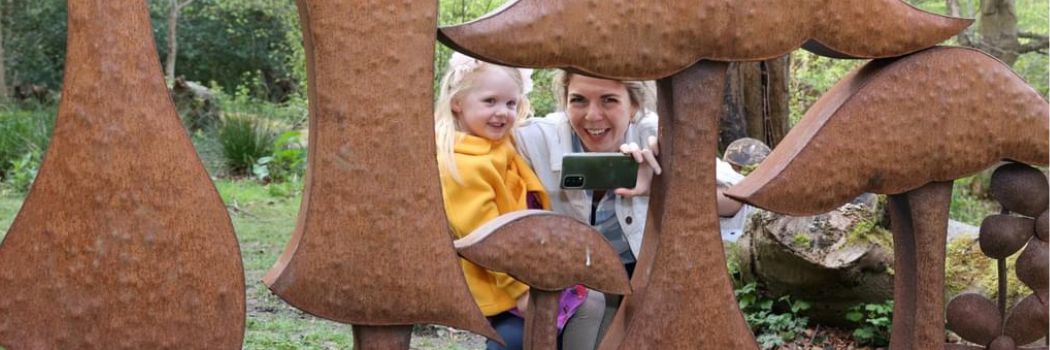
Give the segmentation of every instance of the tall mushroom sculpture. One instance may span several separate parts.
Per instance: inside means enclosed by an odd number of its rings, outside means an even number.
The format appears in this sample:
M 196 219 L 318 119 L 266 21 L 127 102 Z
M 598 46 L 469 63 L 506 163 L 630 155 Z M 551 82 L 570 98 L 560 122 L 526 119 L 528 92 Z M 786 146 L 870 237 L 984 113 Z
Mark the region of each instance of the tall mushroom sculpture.
M 988 167 L 1005 158 L 1031 164 L 1046 164 L 1048 156 L 1048 103 L 1004 64 L 980 51 L 958 48 L 933 48 L 903 57 L 874 61 L 850 73 L 816 103 L 755 172 L 727 191 L 727 195 L 766 209 L 794 215 L 810 215 L 831 210 L 863 192 L 888 193 L 895 252 L 895 304 L 891 347 L 899 349 L 925 349 L 944 346 L 944 261 L 947 218 L 953 180 Z
M 465 237 L 454 242 L 459 254 L 468 260 L 490 270 L 503 272 L 530 286 L 529 303 L 526 313 L 524 349 L 557 349 L 557 335 L 556 322 L 561 290 L 580 284 L 602 292 L 623 295 L 629 293 L 628 280 L 617 253 L 609 246 L 602 235 L 589 226 L 566 216 L 538 210 L 526 210 L 505 214 L 480 227 Z
M 68 43 L 63 91 L 52 138 L 39 174 L 0 248 L 0 347 L 15 349 L 158 349 L 162 348 L 235 349 L 242 347 L 245 310 L 244 276 L 237 241 L 227 212 L 187 136 L 164 84 L 145 1 L 69 0 L 68 5 Z
M 751 0 L 702 0 L 631 2 L 564 0 L 518 0 L 474 22 L 440 29 L 439 40 L 456 49 L 485 60 L 513 66 L 556 67 L 595 76 L 618 79 L 658 79 L 661 153 L 660 161 L 665 173 L 654 181 L 645 236 L 632 284 L 632 295 L 626 298 L 600 348 L 605 349 L 669 348 L 754 349 L 758 347 L 736 303 L 727 271 L 715 208 L 714 167 L 710 159 L 716 155 L 717 133 L 728 63 L 711 61 L 756 61 L 780 56 L 800 47 L 831 57 L 872 58 L 899 56 L 932 46 L 963 30 L 972 21 L 928 14 L 897 0 L 802 1 L 774 2 Z
M 296 229 L 283 254 L 263 279 L 270 289 L 288 303 L 316 316 L 352 324 L 357 348 L 408 349 L 413 324 L 440 324 L 467 330 L 499 340 L 471 297 L 454 251 L 441 201 L 433 126 L 433 59 L 437 6 L 435 1 L 388 2 L 384 1 L 297 0 L 307 56 L 310 121 L 309 160 L 302 203 Z

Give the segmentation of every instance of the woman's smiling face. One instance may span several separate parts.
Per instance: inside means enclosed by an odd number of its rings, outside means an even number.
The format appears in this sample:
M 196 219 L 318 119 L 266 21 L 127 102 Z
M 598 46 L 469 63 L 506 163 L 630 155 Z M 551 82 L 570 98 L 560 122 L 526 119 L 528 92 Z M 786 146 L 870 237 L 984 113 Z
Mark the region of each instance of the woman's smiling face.
M 618 81 L 595 78 L 574 74 L 570 79 L 566 89 L 566 111 L 571 125 L 587 152 L 619 152 L 619 146 L 624 143 L 626 132 L 632 118 L 637 112 L 639 108 L 631 103 L 627 89 L 624 84 Z

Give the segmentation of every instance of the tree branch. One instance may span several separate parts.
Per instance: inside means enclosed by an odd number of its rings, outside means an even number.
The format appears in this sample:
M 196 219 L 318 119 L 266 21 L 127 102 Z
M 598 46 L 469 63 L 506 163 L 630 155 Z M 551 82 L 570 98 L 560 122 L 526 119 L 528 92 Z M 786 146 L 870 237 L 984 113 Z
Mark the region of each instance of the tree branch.
M 195 1 L 196 0 L 187 0 L 182 2 L 177 5 L 177 11 L 179 11 L 183 8 L 189 5 Z
M 1021 45 L 1018 51 L 1020 53 L 1036 52 L 1046 54 L 1046 51 L 1050 45 L 1050 40 L 1049 36 L 1026 32 L 1020 32 L 1017 37 L 1028 39 L 1030 40 L 1026 43 Z

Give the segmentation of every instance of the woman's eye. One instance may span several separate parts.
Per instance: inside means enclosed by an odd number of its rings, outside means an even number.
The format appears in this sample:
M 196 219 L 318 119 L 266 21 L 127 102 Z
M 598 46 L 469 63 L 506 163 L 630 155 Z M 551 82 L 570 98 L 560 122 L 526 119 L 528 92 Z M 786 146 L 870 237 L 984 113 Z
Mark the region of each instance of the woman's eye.
M 617 98 L 613 97 L 604 97 L 603 99 L 603 103 L 607 104 L 611 104 L 618 103 L 619 101 Z
M 574 104 L 580 104 L 584 103 L 585 100 L 583 98 L 579 97 L 570 97 L 569 102 L 569 103 Z

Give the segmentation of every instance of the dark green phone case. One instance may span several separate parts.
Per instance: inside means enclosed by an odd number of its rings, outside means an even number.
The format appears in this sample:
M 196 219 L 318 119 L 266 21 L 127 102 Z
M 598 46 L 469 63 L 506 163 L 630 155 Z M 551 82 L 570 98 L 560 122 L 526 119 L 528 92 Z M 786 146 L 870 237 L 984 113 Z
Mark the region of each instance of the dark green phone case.
M 631 188 L 635 187 L 638 168 L 638 164 L 629 156 L 619 153 L 569 153 L 562 158 L 562 172 L 560 184 L 562 189 L 587 190 L 609 190 L 619 188 Z

